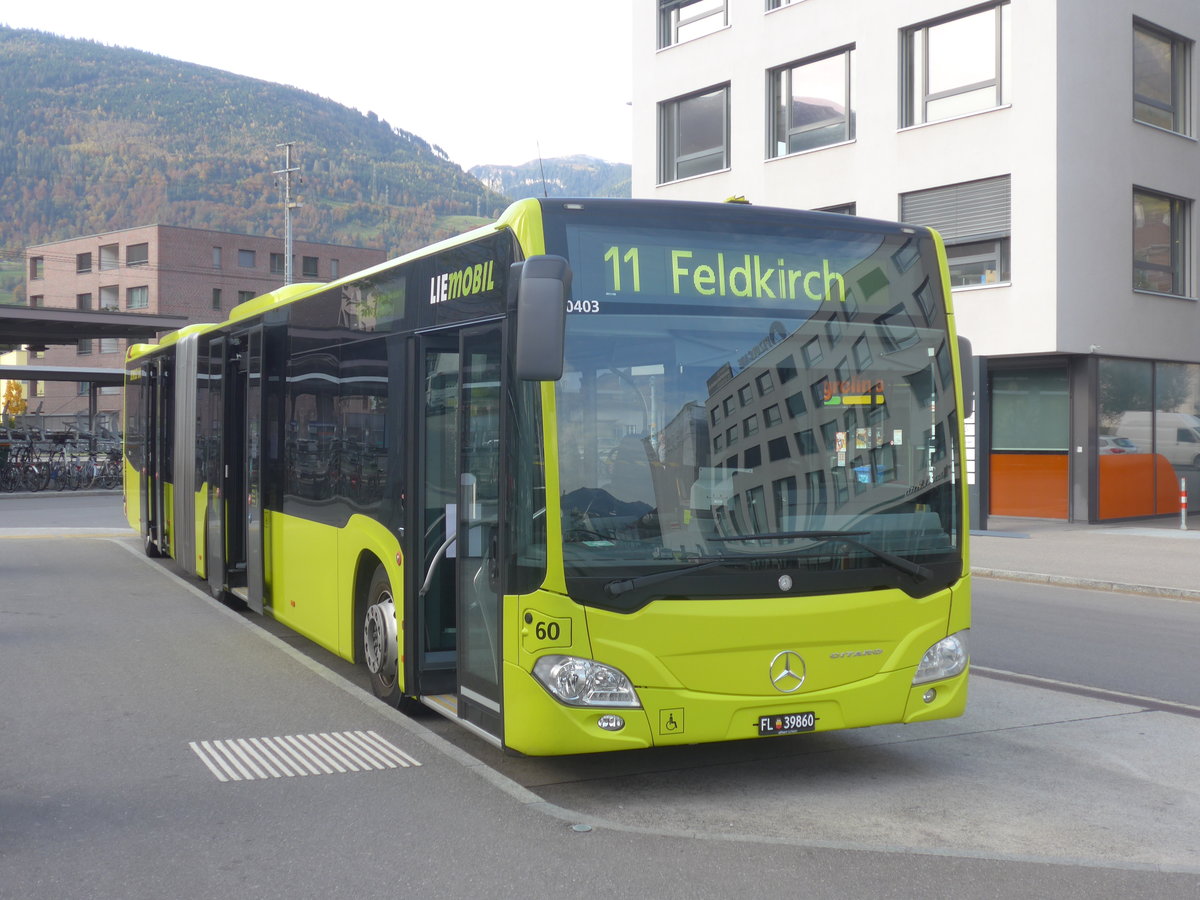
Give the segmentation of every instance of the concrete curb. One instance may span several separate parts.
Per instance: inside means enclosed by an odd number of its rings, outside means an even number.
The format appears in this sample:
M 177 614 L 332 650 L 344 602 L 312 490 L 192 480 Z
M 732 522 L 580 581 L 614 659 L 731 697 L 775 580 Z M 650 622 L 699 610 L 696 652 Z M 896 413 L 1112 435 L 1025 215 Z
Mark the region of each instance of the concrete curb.
M 971 567 L 972 576 L 1057 586 L 1071 587 L 1172 599 L 1200 602 L 1200 590 L 1193 590 L 1142 584 L 1132 584 L 1062 575 L 1054 575 L 975 567 Z

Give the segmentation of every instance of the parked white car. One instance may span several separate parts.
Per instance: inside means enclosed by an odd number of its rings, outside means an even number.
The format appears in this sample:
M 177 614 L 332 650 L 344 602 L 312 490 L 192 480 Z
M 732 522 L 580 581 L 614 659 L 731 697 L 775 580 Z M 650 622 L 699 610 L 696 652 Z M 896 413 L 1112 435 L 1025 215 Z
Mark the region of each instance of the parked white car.
M 1098 439 L 1098 453 L 1102 455 L 1109 454 L 1132 454 L 1140 452 L 1136 444 L 1130 439 L 1126 437 L 1101 435 Z

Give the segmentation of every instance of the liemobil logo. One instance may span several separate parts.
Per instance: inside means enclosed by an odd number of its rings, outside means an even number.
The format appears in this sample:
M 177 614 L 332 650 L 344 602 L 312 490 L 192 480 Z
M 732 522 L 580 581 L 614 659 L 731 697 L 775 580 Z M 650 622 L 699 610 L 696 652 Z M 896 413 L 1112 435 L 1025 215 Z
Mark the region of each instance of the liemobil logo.
M 430 303 L 435 304 L 471 296 L 495 289 L 493 276 L 494 261 L 489 261 L 466 267 L 460 270 L 433 276 L 430 280 Z

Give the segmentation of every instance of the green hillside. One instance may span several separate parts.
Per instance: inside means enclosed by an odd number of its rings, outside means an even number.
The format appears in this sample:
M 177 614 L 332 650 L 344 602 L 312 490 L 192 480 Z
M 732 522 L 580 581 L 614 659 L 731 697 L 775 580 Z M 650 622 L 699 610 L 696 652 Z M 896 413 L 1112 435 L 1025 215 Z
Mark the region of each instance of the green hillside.
M 493 217 L 508 202 L 449 160 L 441 149 L 386 122 L 305 91 L 145 53 L 31 31 L 0 27 L 0 210 L 0 258 L 14 259 L 26 245 L 152 223 L 254 233 L 284 233 L 281 194 L 272 171 L 283 168 L 282 142 L 295 141 L 294 160 L 304 181 L 294 191 L 304 206 L 292 217 L 296 239 L 378 247 L 393 255 L 462 229 L 463 218 Z

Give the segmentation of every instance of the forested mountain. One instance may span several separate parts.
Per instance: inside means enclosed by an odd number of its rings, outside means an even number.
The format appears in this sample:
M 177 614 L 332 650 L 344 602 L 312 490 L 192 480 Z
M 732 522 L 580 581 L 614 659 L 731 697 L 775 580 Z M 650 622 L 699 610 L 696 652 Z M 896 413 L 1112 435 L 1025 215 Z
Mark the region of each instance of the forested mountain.
M 282 142 L 295 141 L 293 161 L 304 180 L 298 191 L 303 206 L 292 218 L 297 239 L 379 247 L 393 255 L 462 229 L 462 217 L 493 217 L 508 201 L 454 164 L 441 149 L 384 121 L 305 91 L 138 51 L 0 26 L 0 258 L 13 259 L 26 245 L 152 223 L 254 233 L 284 233 L 281 194 L 272 171 L 283 168 Z
M 513 199 L 546 196 L 597 197 L 631 197 L 631 165 L 622 163 L 612 164 L 593 157 L 579 155 L 571 157 L 532 161 L 519 166 L 479 165 L 468 171 L 490 189 Z

